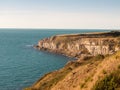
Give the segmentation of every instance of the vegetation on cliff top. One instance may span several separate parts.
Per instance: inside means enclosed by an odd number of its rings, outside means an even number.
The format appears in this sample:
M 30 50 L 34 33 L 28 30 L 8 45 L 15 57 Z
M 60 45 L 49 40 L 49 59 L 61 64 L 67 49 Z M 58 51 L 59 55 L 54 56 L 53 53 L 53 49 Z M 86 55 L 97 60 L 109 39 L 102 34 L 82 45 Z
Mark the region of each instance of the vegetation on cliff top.
M 80 39 L 81 38 L 110 38 L 111 36 L 111 38 L 115 37 L 119 37 L 120 36 L 120 32 L 118 31 L 110 31 L 112 32 L 107 32 L 95 33 L 81 34 L 75 34 L 61 35 L 57 35 L 53 37 L 52 36 L 52 40 L 56 43 L 64 42 L 66 43 L 70 42 L 69 43 Z

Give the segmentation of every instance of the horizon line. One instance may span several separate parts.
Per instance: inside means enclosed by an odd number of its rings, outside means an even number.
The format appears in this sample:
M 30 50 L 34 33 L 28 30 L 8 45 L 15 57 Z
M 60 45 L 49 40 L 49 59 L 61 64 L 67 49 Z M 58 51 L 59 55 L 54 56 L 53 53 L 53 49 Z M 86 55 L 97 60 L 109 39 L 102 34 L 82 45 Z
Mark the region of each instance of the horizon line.
M 95 29 L 100 30 L 120 30 L 120 29 L 114 29 L 110 28 L 112 29 L 104 28 L 16 28 L 12 27 L 14 28 L 0 28 L 1 29 L 38 29 L 36 30 L 41 29 L 45 29 L 43 30 L 47 29 L 51 30 L 49 29 L 59 30 L 60 29 L 69 30 L 67 29 L 71 30 L 75 29 L 76 30 L 84 29 L 85 30 L 92 30 L 90 29 L 95 30 Z

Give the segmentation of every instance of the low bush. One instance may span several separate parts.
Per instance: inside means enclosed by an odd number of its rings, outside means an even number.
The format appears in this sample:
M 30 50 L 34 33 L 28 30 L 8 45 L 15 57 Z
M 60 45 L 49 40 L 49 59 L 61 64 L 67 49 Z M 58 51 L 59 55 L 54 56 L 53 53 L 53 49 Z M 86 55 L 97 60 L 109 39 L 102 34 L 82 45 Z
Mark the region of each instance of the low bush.
M 93 90 L 117 90 L 115 89 L 120 88 L 120 70 L 118 70 L 116 71 L 105 77 L 105 78 L 100 81 L 99 81 L 94 85 Z

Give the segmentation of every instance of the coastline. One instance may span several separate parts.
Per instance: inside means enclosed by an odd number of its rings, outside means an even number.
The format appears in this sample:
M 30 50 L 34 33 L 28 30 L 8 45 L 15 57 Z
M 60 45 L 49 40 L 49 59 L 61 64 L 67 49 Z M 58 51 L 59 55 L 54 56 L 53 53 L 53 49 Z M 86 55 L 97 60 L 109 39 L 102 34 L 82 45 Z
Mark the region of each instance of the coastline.
M 76 69 L 82 67 L 81 65 L 85 66 L 84 68 L 91 63 L 93 63 L 93 64 L 92 68 L 93 66 L 95 69 L 94 64 L 97 65 L 100 63 L 109 56 L 115 55 L 113 54 L 117 52 L 120 50 L 119 41 L 120 32 L 118 31 L 119 32 L 114 31 L 116 32 L 110 31 L 112 32 L 108 32 L 89 34 L 80 34 L 74 35 L 76 34 L 68 35 L 63 35 L 51 36 L 53 37 L 43 39 L 38 42 L 38 45 L 34 46 L 34 48 L 52 53 L 55 53 L 64 55 L 69 57 L 73 57 L 78 60 L 74 61 L 68 62 L 62 69 L 48 73 L 49 74 L 46 74 L 35 83 L 29 88 L 24 89 L 27 90 L 35 90 L 33 89 L 40 90 L 57 90 L 58 88 L 62 88 L 64 84 L 61 84 L 65 82 L 64 80 L 63 82 L 64 78 L 66 80 L 69 74 L 71 73 L 76 75 L 77 74 Z M 76 50 L 76 45 L 78 45 L 79 42 L 80 43 L 79 46 L 82 47 L 78 49 L 78 47 Z M 65 46 L 72 46 L 73 42 L 74 43 L 73 47 L 69 48 Z M 80 55 L 77 55 L 79 50 L 84 50 L 78 54 Z M 69 88 L 69 90 L 79 90 L 77 89 Z M 66 43 L 64 40 L 68 40 L 68 37 L 69 37 L 69 41 L 67 41 L 67 44 Z M 76 38 L 76 36 L 79 37 L 80 41 L 78 42 L 78 38 Z M 59 38 L 60 42 L 57 41 L 57 44 L 56 42 Z M 88 43 L 87 46 L 83 43 Z M 64 90 L 68 90 L 68 86 L 67 89 L 61 89 Z M 72 44 L 71 45 L 71 40 L 73 40 Z M 69 53 L 69 51 L 73 53 L 74 54 Z M 62 82 L 60 85 L 59 82 Z M 67 84 L 69 87 L 70 81 L 69 84 Z M 87 90 L 91 90 L 89 89 L 84 89 Z M 77 41 L 74 40 L 77 39 Z M 81 42 L 82 39 L 82 44 Z M 55 78 L 55 83 L 54 81 Z M 50 82 L 50 87 L 49 85 Z M 62 38 L 62 42 L 61 40 Z M 91 46 L 92 48 L 91 50 Z M 93 47 L 94 49 L 93 51 Z M 89 48 L 90 50 L 88 50 Z M 52 78 L 51 76 L 52 74 Z M 57 82 L 56 80 L 57 78 Z M 76 88 L 78 88 L 77 86 Z M 67 36 L 67 39 L 66 38 Z M 65 47 L 67 48 L 64 48 Z M 62 49 L 63 48 L 65 49 Z M 98 50 L 95 50 L 96 49 Z M 74 79 L 73 80 L 74 82 Z M 74 85 L 73 86 L 74 88 Z
M 112 54 L 118 50 L 119 50 L 119 47 L 113 47 L 111 51 L 109 48 L 110 48 L 110 44 L 116 43 L 117 44 L 119 43 L 115 41 L 116 37 L 120 35 L 120 32 L 118 31 L 112 31 L 110 32 L 95 32 L 91 33 L 77 34 L 66 34 L 58 35 L 43 39 L 38 42 L 38 45 L 34 45 L 34 49 L 35 48 L 42 51 L 46 51 L 51 53 L 60 54 L 65 56 L 70 57 L 77 59 L 79 59 L 81 57 L 83 58 L 87 56 L 94 56 L 98 54 L 102 54 L 103 55 L 108 54 Z M 73 39 L 74 38 L 76 39 Z M 95 49 L 97 50 L 94 50 Z
M 38 45 L 34 45 L 33 48 L 35 48 L 37 50 L 44 52 L 46 52 L 54 54 L 61 55 L 69 58 L 73 58 L 73 60 L 78 60 L 79 58 L 78 57 L 74 57 L 70 55 L 67 55 L 61 52 L 52 50 L 41 48 L 38 47 Z

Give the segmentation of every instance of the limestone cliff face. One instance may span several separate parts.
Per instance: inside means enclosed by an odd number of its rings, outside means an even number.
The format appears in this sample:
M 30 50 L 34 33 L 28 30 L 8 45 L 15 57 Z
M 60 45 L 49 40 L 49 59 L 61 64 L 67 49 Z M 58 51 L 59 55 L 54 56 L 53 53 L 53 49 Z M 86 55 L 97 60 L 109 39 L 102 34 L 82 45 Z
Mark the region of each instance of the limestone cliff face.
M 112 32 L 110 33 L 103 33 L 87 34 L 82 34 L 66 35 L 59 35 L 44 39 L 39 41 L 38 46 L 39 49 L 44 49 L 50 51 L 61 53 L 66 55 L 69 56 L 75 57 L 76 56 L 80 56 L 84 54 L 86 55 L 90 55 L 94 56 L 98 54 L 104 54 L 102 55 L 108 54 L 112 54 L 120 49 L 119 45 L 120 43 L 120 41 L 118 37 L 119 33 L 118 31 L 117 34 L 117 38 L 115 35 L 116 33 Z

